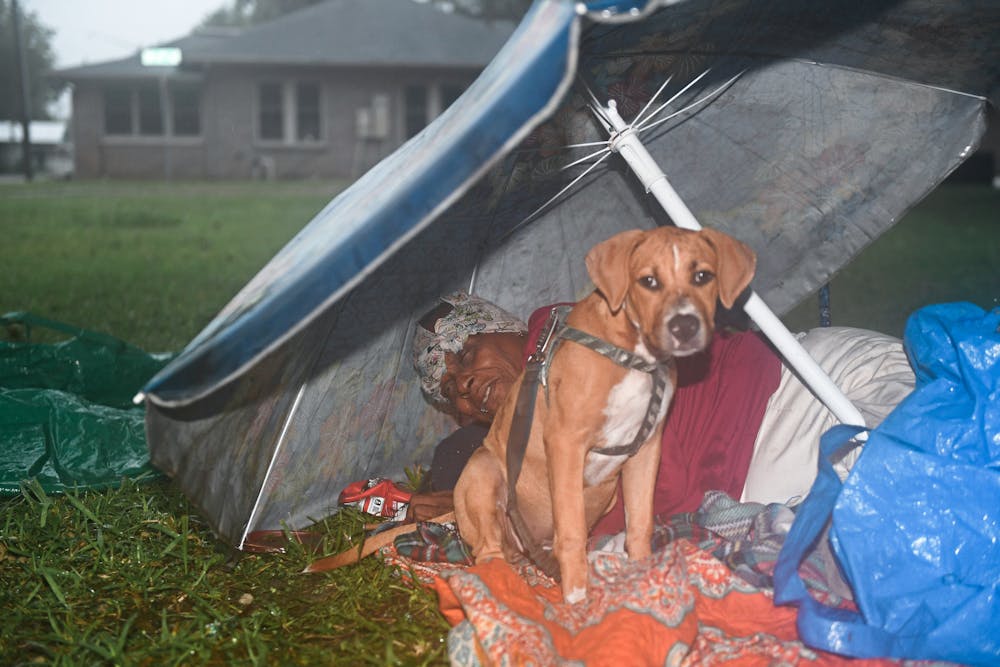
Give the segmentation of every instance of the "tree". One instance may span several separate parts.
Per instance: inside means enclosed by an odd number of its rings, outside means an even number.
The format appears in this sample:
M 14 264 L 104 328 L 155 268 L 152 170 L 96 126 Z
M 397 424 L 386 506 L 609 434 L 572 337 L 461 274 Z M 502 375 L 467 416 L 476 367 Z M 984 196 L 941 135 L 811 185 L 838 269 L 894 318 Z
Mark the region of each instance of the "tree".
M 34 119 L 48 119 L 47 107 L 59 94 L 63 84 L 47 77 L 53 68 L 55 59 L 50 42 L 54 32 L 40 22 L 34 12 L 25 11 L 23 2 L 19 3 L 21 40 L 30 87 L 30 108 Z M 0 0 L 0 120 L 19 120 L 21 116 L 21 89 L 16 57 L 12 0 Z

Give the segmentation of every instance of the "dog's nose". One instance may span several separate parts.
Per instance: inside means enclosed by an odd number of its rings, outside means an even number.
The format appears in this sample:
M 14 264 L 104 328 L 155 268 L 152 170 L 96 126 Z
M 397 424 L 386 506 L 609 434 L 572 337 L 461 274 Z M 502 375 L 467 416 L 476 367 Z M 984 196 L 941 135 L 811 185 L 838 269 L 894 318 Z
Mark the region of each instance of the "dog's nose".
M 668 329 L 671 335 L 679 342 L 687 342 L 698 333 L 700 326 L 699 320 L 696 316 L 689 314 L 679 314 L 671 318 L 668 323 Z

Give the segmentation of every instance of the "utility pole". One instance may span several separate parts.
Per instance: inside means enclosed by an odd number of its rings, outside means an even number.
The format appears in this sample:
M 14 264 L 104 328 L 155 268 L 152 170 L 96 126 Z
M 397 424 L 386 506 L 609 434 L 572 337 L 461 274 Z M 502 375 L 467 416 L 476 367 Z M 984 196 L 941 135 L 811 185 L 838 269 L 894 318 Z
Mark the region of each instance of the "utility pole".
M 27 181 L 33 181 L 33 170 L 30 131 L 31 114 L 30 87 L 28 76 L 28 71 L 21 32 L 20 11 L 17 0 L 12 0 L 12 22 L 15 51 L 20 82 L 21 102 L 22 150 L 23 171 Z

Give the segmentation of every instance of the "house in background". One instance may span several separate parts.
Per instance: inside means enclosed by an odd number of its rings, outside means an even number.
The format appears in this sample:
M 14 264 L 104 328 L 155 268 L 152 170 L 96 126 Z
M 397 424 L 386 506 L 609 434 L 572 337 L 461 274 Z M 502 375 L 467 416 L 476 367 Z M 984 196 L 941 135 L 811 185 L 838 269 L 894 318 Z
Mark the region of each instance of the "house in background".
M 441 12 L 428 4 L 407 0 L 330 0 L 243 30 L 198 30 L 159 49 L 149 49 L 125 59 L 60 70 L 56 76 L 72 84 L 72 134 L 75 140 L 75 177 L 210 179 L 357 177 L 417 133 L 466 89 L 504 44 L 516 26 L 510 22 L 488 22 Z

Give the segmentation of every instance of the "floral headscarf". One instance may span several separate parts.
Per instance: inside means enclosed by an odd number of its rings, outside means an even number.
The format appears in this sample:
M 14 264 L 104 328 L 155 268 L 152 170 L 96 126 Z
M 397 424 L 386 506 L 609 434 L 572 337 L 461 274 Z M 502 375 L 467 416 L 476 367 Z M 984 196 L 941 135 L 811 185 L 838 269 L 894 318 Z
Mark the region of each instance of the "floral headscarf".
M 528 326 L 520 319 L 490 302 L 463 292 L 456 292 L 440 299 L 454 307 L 450 312 L 436 321 L 434 332 L 429 331 L 418 323 L 413 342 L 413 362 L 421 380 L 421 387 L 426 397 L 438 408 L 447 409 L 450 405 L 441 392 L 441 379 L 445 371 L 445 352 L 457 353 L 461 351 L 467 338 L 472 335 L 487 333 L 525 333 Z

